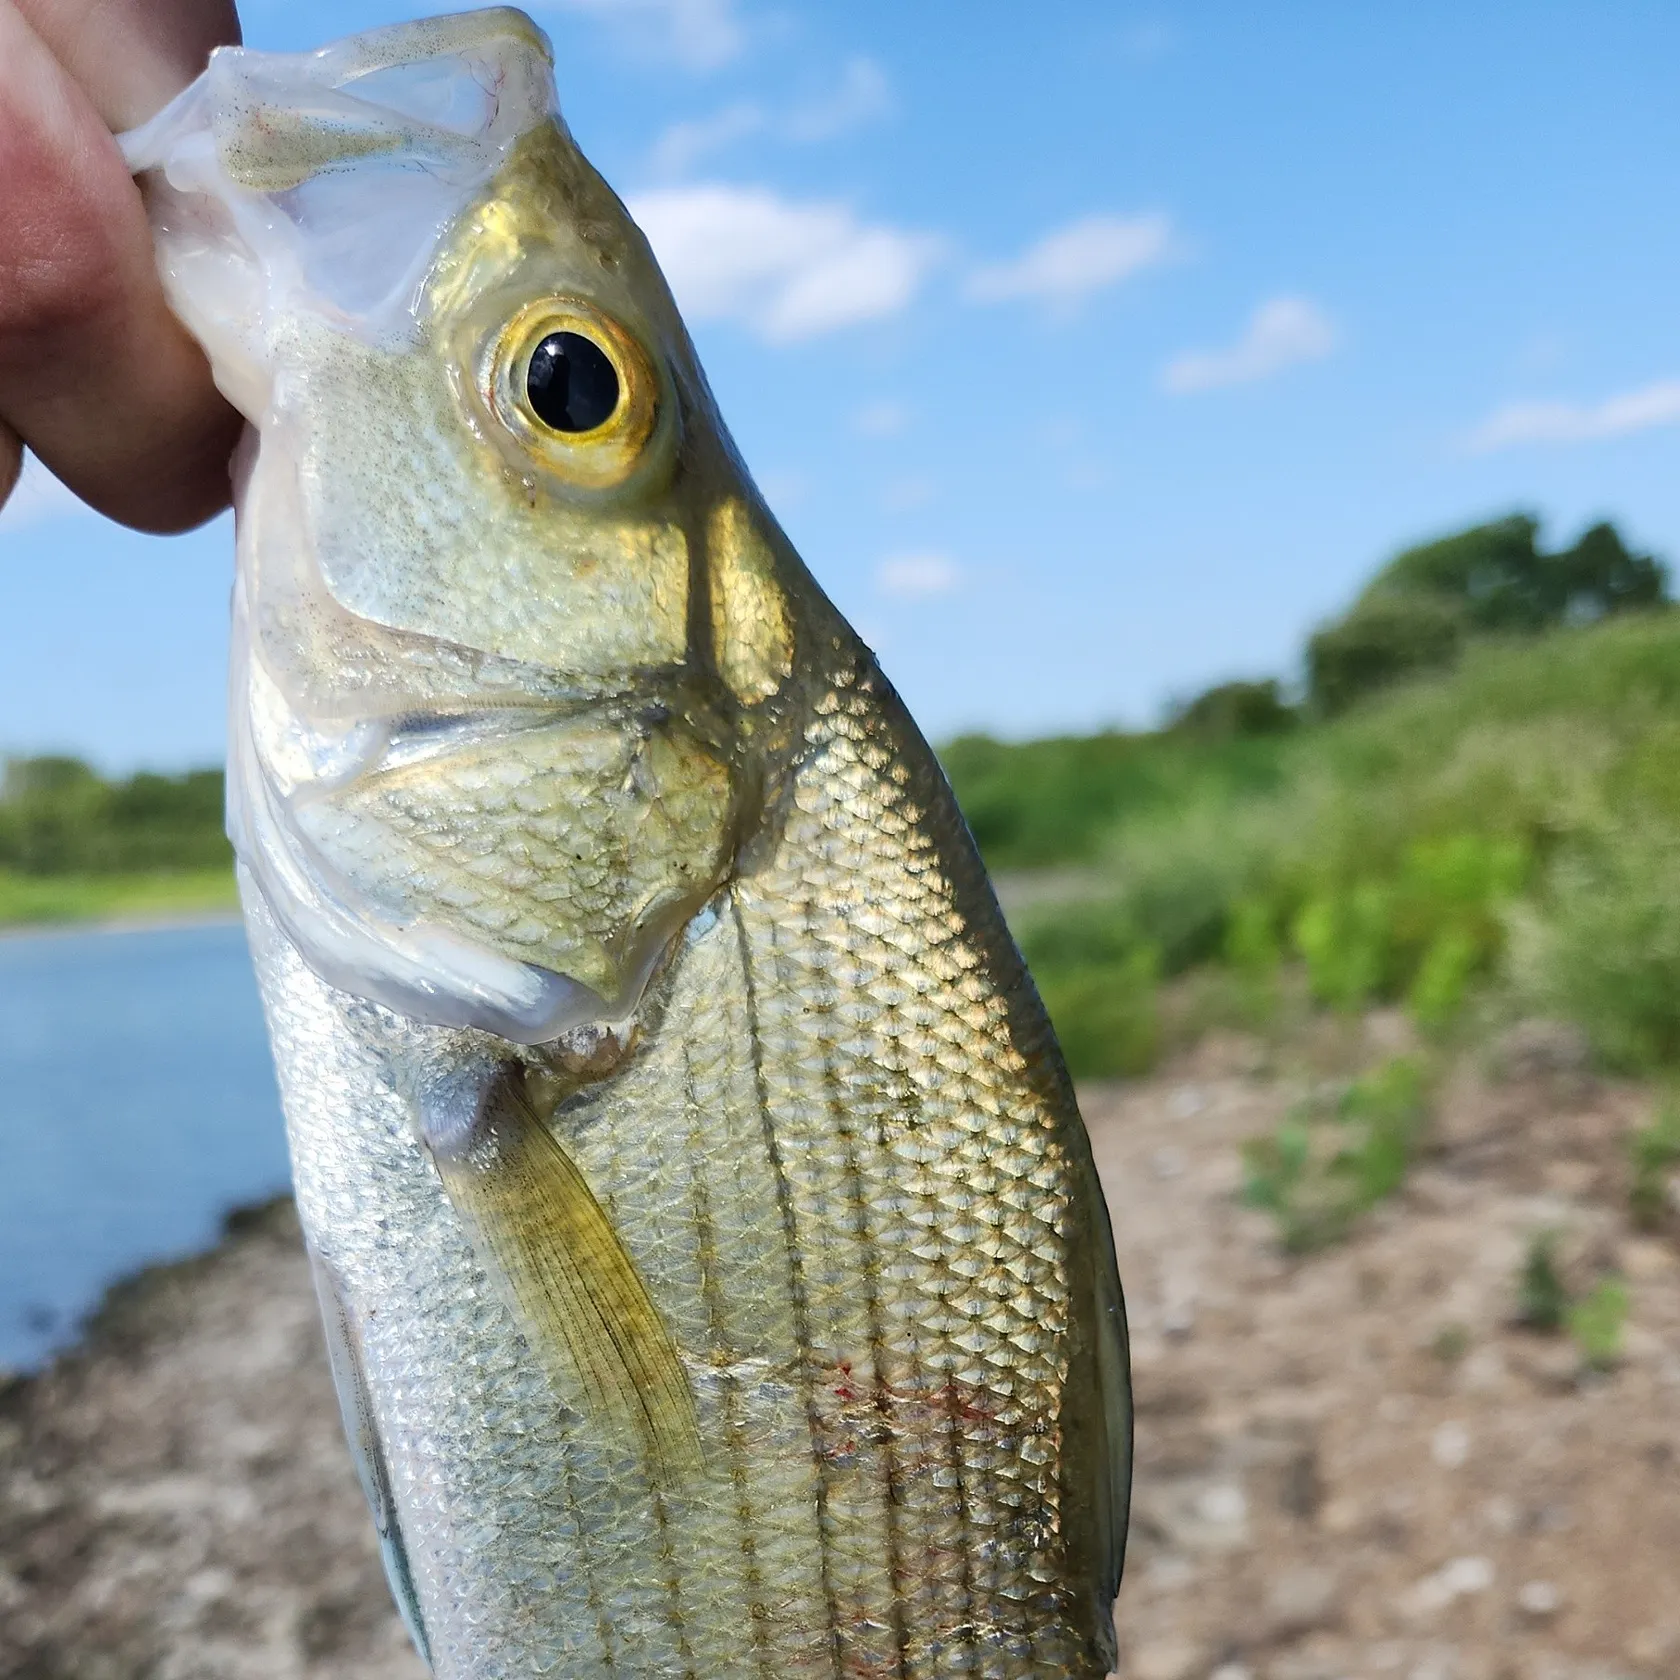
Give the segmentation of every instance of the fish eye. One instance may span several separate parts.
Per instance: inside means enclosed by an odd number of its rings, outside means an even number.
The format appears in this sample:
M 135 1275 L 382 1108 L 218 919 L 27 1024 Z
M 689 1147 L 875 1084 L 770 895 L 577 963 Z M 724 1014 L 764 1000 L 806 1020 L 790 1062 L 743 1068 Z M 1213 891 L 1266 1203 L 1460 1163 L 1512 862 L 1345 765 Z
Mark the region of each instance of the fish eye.
M 660 379 L 648 354 L 628 330 L 586 300 L 551 296 L 523 306 L 489 341 L 480 386 L 494 414 L 529 458 L 556 477 L 583 488 L 608 489 L 623 483 L 635 469 L 655 429 L 660 407 Z
M 556 431 L 571 434 L 591 432 L 609 423 L 621 401 L 621 385 L 612 360 L 594 340 L 577 331 L 559 330 L 544 337 L 532 351 L 526 375 L 526 389 L 530 405 L 537 418 Z

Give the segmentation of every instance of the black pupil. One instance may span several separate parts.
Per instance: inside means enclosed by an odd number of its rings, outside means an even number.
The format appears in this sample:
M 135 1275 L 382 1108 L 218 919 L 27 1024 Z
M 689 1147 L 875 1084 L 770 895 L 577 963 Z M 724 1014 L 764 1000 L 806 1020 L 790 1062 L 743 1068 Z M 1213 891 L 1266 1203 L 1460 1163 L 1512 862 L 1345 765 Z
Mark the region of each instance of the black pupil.
M 557 431 L 574 434 L 591 431 L 608 422 L 618 406 L 620 390 L 617 372 L 611 360 L 597 344 L 583 334 L 559 330 L 546 336 L 532 353 L 527 376 L 527 390 L 532 409 L 545 424 Z

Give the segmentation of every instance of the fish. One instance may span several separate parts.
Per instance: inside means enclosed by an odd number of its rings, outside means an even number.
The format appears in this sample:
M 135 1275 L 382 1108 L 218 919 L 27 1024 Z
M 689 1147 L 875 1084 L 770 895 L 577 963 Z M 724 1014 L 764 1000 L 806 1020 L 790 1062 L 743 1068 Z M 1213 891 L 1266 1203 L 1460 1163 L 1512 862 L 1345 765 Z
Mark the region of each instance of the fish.
M 1097 1677 L 1112 1669 L 1132 1456 L 1127 1341 L 1112 1235 L 1086 1132 L 1053 1032 L 938 762 L 869 650 L 826 597 L 763 500 L 729 436 L 651 247 L 561 121 L 549 40 L 518 10 L 492 9 L 380 28 L 304 54 L 221 48 L 195 83 L 121 144 L 144 189 L 166 291 L 248 425 L 233 464 L 237 526 L 229 716 L 228 822 L 344 1426 L 399 1611 L 439 1679 Z

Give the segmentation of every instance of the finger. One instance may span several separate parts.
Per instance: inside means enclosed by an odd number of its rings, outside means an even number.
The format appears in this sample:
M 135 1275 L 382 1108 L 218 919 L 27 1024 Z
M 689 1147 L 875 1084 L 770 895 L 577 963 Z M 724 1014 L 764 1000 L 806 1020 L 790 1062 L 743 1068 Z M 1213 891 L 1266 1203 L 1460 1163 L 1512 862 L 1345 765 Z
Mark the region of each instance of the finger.
M 21 470 L 23 445 L 17 434 L 0 421 L 0 509 L 3 509 L 17 483 Z
M 0 0 L 0 274 L 0 415 L 69 488 L 109 516 L 144 529 L 171 530 L 202 522 L 228 501 L 227 463 L 239 421 L 214 390 L 201 354 L 168 309 L 155 268 L 151 237 L 140 196 L 105 125 L 88 100 L 8 0 Z
M 148 119 L 202 70 L 213 48 L 240 41 L 239 23 L 231 0 L 14 0 L 21 14 L 115 133 Z

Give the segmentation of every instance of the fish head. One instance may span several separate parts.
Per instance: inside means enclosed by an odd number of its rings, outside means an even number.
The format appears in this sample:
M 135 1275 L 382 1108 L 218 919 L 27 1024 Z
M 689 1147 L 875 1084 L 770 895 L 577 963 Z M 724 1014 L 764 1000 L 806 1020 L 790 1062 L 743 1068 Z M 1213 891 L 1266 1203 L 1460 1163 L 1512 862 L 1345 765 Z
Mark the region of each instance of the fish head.
M 310 964 L 333 983 L 419 1018 L 539 1043 L 582 1022 L 623 1019 L 676 932 L 728 877 L 797 736 L 803 644 L 844 631 L 759 497 L 722 424 L 679 313 L 645 238 L 559 120 L 548 41 L 523 13 L 500 8 L 375 31 L 314 53 L 287 56 L 224 48 L 195 85 L 123 144 L 147 183 L 166 287 L 251 429 L 237 466 L 239 533 L 230 826 L 243 863 Z

